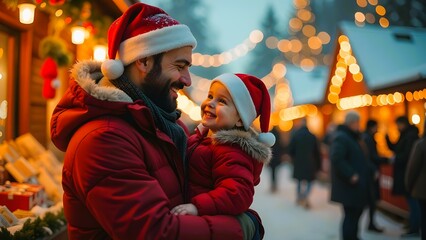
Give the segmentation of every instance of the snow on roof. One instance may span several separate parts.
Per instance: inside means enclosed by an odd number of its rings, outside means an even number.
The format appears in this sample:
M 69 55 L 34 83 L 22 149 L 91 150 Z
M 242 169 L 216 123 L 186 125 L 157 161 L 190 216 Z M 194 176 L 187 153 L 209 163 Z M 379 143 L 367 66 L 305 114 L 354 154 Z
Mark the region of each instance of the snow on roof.
M 290 88 L 291 89 L 294 105 L 309 104 L 318 104 L 323 102 L 324 98 L 325 90 L 327 86 L 327 81 L 329 69 L 327 66 L 320 66 L 316 67 L 310 72 L 305 72 L 300 68 L 293 65 L 287 65 L 287 71 L 286 78 L 288 79 Z
M 352 23 L 343 21 L 340 25 L 341 32 L 348 37 L 350 42 L 353 53 L 357 61 L 364 76 L 365 82 L 370 90 L 376 90 L 399 85 L 403 83 L 426 79 L 426 29 L 422 28 L 400 27 L 393 27 L 383 28 L 371 25 L 359 27 Z

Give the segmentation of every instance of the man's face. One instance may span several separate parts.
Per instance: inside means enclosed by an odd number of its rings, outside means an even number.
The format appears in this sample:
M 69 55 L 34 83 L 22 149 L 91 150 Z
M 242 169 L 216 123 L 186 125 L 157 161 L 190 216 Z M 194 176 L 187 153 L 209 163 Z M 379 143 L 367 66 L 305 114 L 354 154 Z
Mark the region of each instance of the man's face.
M 400 132 L 404 131 L 406 127 L 406 125 L 402 123 L 398 123 L 397 121 L 397 127 L 399 131 Z
M 177 102 L 176 100 L 178 96 L 177 92 L 182 89 L 191 85 L 191 80 L 189 70 L 192 60 L 192 47 L 188 46 L 172 50 L 164 53 L 161 62 L 157 62 L 155 66 L 150 70 L 141 85 L 143 92 L 158 106 L 167 112 L 172 112 L 176 110 L 177 106 Z
M 360 123 L 359 121 L 355 121 L 353 122 L 349 125 L 349 127 L 350 129 L 355 132 L 358 132 L 360 128 Z

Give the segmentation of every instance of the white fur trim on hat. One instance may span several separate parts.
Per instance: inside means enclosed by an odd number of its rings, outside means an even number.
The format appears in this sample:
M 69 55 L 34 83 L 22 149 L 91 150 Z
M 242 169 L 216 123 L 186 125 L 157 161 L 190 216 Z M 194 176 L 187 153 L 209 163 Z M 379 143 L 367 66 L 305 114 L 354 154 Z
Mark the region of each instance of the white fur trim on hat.
M 125 66 L 141 58 L 142 58 L 186 46 L 191 46 L 195 48 L 197 43 L 189 28 L 185 25 L 179 24 L 155 30 L 129 38 L 121 43 L 118 52 L 118 56 Z
M 274 135 L 272 133 L 268 132 L 266 133 L 259 133 L 258 138 L 258 140 L 264 144 L 269 147 L 272 147 L 275 143 L 276 139 Z
M 212 82 L 212 84 L 215 82 L 219 82 L 225 85 L 229 92 L 236 107 L 245 129 L 248 130 L 252 123 L 256 117 L 256 111 L 255 106 L 250 95 L 249 91 L 242 80 L 235 75 L 229 73 L 225 73 L 215 78 Z
M 123 73 L 124 72 L 124 68 L 123 63 L 119 60 L 113 60 L 109 59 L 104 61 L 101 66 L 101 70 L 104 76 L 111 80 L 119 78 Z

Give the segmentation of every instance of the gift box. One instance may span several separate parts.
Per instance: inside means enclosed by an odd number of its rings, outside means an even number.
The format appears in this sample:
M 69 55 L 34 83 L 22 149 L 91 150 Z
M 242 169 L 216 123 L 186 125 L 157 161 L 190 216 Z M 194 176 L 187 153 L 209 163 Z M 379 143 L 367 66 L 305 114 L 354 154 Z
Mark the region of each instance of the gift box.
M 10 183 L 0 187 L 0 205 L 5 205 L 10 211 L 14 211 L 18 209 L 29 210 L 33 207 L 37 205 L 42 205 L 46 200 L 43 186 L 34 184 L 18 183 Z

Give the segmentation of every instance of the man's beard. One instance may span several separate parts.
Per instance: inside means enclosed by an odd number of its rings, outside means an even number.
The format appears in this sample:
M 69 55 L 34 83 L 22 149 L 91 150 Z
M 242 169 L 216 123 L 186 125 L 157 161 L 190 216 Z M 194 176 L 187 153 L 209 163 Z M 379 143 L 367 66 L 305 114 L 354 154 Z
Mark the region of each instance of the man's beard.
M 162 74 L 161 65 L 157 68 L 153 68 L 147 75 L 145 79 L 143 84 L 141 84 L 140 88 L 156 105 L 162 109 L 167 112 L 172 112 L 176 110 L 177 106 L 177 102 L 170 94 L 171 88 L 173 87 L 181 89 L 185 86 L 182 83 L 176 82 L 172 84 L 170 79 L 164 80 Z

